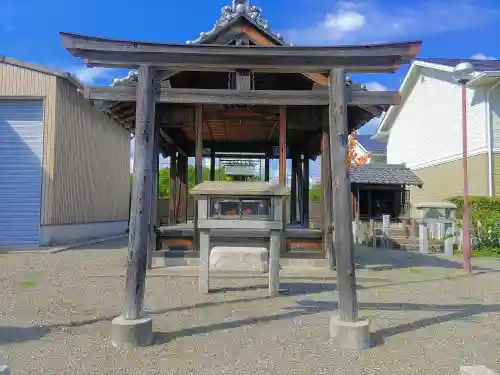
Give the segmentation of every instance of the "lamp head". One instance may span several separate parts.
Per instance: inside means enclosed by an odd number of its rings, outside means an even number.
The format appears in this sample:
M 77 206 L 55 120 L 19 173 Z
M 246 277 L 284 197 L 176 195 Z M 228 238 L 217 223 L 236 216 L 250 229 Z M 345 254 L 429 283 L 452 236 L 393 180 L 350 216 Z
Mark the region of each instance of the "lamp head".
M 473 74 L 475 70 L 473 65 L 471 63 L 467 62 L 462 62 L 455 66 L 453 70 L 453 76 L 456 81 L 461 84 L 464 84 L 468 82 L 473 78 Z

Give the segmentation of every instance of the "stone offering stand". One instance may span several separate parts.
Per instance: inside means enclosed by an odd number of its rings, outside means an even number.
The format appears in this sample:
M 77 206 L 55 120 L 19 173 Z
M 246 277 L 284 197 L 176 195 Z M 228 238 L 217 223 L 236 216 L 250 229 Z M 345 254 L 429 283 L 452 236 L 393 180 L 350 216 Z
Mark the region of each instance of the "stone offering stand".
M 199 235 L 200 262 L 199 269 L 199 284 L 200 292 L 209 293 L 209 282 L 210 268 L 228 271 L 248 271 L 269 272 L 269 296 L 275 296 L 279 294 L 279 286 L 280 252 L 284 230 L 284 202 L 289 193 L 288 188 L 278 185 L 274 185 L 267 182 L 205 182 L 198 185 L 191 191 L 197 202 L 197 212 L 195 226 Z M 229 241 L 232 246 L 212 246 L 212 237 Z M 269 238 L 268 247 L 262 242 L 262 238 Z

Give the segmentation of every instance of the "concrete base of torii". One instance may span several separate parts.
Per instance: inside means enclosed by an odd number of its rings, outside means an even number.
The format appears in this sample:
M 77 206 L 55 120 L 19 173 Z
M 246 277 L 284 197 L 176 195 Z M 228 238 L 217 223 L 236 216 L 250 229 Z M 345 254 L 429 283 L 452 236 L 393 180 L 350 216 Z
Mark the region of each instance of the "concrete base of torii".
M 370 336 L 369 321 L 367 320 L 363 320 L 352 322 L 341 321 L 338 315 L 331 316 L 330 327 L 330 335 L 334 345 L 341 347 L 341 348 L 361 350 L 370 348 L 371 344 Z
M 112 332 L 111 337 L 113 346 L 122 349 L 130 349 L 138 347 L 142 347 L 150 345 L 153 341 L 152 320 L 149 316 L 145 315 L 138 319 L 130 320 L 124 319 L 123 316 L 118 316 L 112 320 Z

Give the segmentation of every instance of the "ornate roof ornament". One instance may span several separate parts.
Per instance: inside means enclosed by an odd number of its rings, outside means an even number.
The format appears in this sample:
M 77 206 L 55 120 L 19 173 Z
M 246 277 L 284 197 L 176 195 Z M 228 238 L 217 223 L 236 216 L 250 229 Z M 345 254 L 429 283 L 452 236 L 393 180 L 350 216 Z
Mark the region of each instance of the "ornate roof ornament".
M 209 31 L 200 33 L 200 35 L 197 39 L 192 41 L 188 40 L 186 44 L 194 44 L 199 42 L 207 36 L 213 33 L 224 26 L 233 19 L 243 14 L 244 14 L 256 24 L 266 30 L 269 30 L 269 23 L 262 15 L 262 9 L 258 7 L 250 5 L 250 0 L 232 0 L 232 5 L 224 6 L 221 10 L 221 16 L 216 22 L 213 28 Z M 281 35 L 277 35 L 278 39 L 282 39 Z
M 224 6 L 221 10 L 221 16 L 216 22 L 213 28 L 207 32 L 201 32 L 199 37 L 195 40 L 188 40 L 185 44 L 194 44 L 198 43 L 211 34 L 222 28 L 233 19 L 243 14 L 245 15 L 256 24 L 269 32 L 269 25 L 267 20 L 262 15 L 262 9 L 258 7 L 250 5 L 250 0 L 232 0 L 232 4 Z M 127 84 L 131 82 L 137 82 L 137 71 L 130 71 L 127 77 L 113 79 L 112 86 Z M 273 35 L 278 39 L 283 40 L 282 34 L 277 34 Z
M 125 84 L 129 82 L 137 81 L 137 75 L 138 75 L 137 71 L 129 71 L 127 76 L 126 77 L 118 78 L 113 79 L 111 86 L 117 86 L 115 85 Z

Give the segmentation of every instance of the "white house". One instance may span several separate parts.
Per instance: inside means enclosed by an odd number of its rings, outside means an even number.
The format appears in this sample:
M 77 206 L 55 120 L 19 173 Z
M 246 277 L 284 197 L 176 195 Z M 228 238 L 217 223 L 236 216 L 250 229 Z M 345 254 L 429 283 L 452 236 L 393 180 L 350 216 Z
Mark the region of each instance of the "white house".
M 466 99 L 468 143 L 469 189 L 470 195 L 500 195 L 500 61 L 493 60 L 421 59 L 413 62 L 401 86 L 402 102 L 400 106 L 393 106 L 386 112 L 374 138 L 387 140 L 387 164 L 404 164 L 415 172 L 424 182 L 424 189 L 412 191 L 412 204 L 427 201 L 440 201 L 446 198 L 463 194 L 462 141 L 462 114 L 461 88 L 453 78 L 453 68 L 459 63 L 465 61 L 472 63 L 475 69 L 472 80 L 467 84 Z

